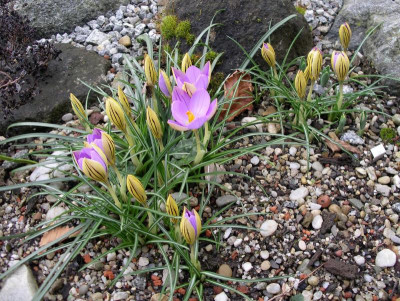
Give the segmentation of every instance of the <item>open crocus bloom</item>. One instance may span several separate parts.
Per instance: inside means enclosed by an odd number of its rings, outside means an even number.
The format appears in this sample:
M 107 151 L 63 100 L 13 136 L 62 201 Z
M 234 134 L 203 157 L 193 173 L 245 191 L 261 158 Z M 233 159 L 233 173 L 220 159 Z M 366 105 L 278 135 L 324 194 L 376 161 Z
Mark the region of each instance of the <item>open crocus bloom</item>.
M 201 70 L 195 66 L 190 66 L 185 73 L 178 69 L 172 68 L 175 80 L 178 87 L 186 92 L 191 96 L 195 93 L 197 89 L 202 89 L 206 90 L 208 86 L 210 80 L 211 74 L 211 67 L 210 62 L 207 62 Z
M 173 100 L 171 107 L 172 115 L 175 120 L 169 120 L 168 123 L 171 127 L 179 131 L 194 130 L 200 128 L 206 121 L 210 120 L 215 113 L 217 108 L 217 99 L 210 103 L 210 97 L 208 93 L 205 89 L 197 89 L 195 93 L 191 97 L 185 93 L 180 93 L 180 98 Z
M 113 165 L 115 162 L 115 147 L 114 142 L 111 137 L 110 135 L 98 128 L 94 128 L 92 134 L 91 134 L 87 136 L 87 142 L 89 145 L 98 147 L 105 156 L 104 161 L 108 161 L 109 164 Z M 102 155 L 101 152 L 100 155 Z
M 89 147 L 84 147 L 81 151 L 77 151 L 73 152 L 74 157 L 79 167 L 83 172 L 87 176 L 96 181 L 103 182 L 107 182 L 107 165 L 102 156 L 97 152 L 95 148 Z

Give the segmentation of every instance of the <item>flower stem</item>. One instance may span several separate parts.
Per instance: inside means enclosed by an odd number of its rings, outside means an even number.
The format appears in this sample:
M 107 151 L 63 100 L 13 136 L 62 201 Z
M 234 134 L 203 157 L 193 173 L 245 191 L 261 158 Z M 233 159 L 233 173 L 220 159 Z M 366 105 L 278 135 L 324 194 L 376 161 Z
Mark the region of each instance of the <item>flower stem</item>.
M 203 145 L 206 146 L 210 138 L 211 133 L 209 129 L 209 124 L 208 120 L 205 124 L 205 132 L 203 141 Z
M 120 209 L 122 209 L 122 207 L 120 201 L 119 201 L 117 196 L 114 190 L 109 181 L 108 181 L 105 183 L 109 192 L 113 199 L 116 206 Z
M 312 97 L 312 93 L 315 82 L 315 80 L 311 80 L 311 83 L 307 99 L 308 102 L 311 102 Z
M 120 184 L 120 189 L 122 197 L 125 202 L 127 201 L 126 188 L 126 183 L 125 179 L 124 179 L 119 171 L 115 165 L 112 165 L 112 167 L 117 176 L 118 179 Z
M 201 143 L 198 131 L 197 130 L 193 130 L 193 131 L 195 135 L 197 147 L 197 152 L 196 156 L 194 160 L 194 164 L 196 165 L 200 163 L 203 158 L 205 154 L 205 152 L 201 147 Z
M 336 109 L 339 110 L 341 109 L 343 100 L 343 82 L 339 82 L 339 96 L 336 105 Z M 332 109 L 332 111 L 329 116 L 328 120 L 331 121 L 333 121 L 335 114 Z
M 196 242 L 194 244 L 190 245 L 190 258 L 193 265 L 195 266 L 198 271 L 201 271 L 201 267 L 199 261 L 198 261 L 196 252 L 197 248 L 197 239 Z

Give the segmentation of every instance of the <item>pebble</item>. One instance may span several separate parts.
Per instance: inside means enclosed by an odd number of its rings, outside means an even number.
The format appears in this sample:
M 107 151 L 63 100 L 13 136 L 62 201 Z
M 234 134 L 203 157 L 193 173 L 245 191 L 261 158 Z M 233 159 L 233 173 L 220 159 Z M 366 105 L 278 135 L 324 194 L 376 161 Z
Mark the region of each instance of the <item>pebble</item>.
M 232 270 L 229 265 L 225 264 L 223 264 L 219 267 L 218 271 L 218 275 L 219 274 L 226 277 L 232 277 Z
M 305 198 L 309 194 L 309 190 L 305 187 L 303 186 L 295 190 L 292 190 L 290 195 L 289 197 L 291 201 L 298 201 Z
M 233 202 L 235 202 L 237 201 L 237 197 L 232 195 L 224 195 L 217 198 L 216 203 L 218 207 L 223 207 Z
M 323 168 L 322 164 L 320 162 L 316 161 L 315 163 L 314 161 L 311 167 L 316 171 L 318 171 L 322 172 Z
M 220 292 L 222 293 L 217 294 L 214 298 L 215 301 L 227 301 L 229 300 L 228 297 L 225 292 Z
M 317 286 L 319 282 L 319 278 L 316 276 L 313 275 L 308 278 L 308 283 L 313 286 Z
M 248 272 L 253 268 L 252 263 L 248 262 L 246 262 L 242 264 L 242 267 L 245 272 Z
M 307 247 L 306 243 L 302 240 L 299 240 L 298 245 L 300 250 L 305 251 Z
M 278 224 L 276 221 L 272 220 L 267 220 L 261 225 L 260 230 L 261 230 L 260 232 L 263 237 L 268 237 L 274 234 L 277 229 L 278 225 Z
M 396 254 L 392 251 L 389 249 L 384 249 L 379 252 L 378 253 L 375 260 L 375 264 L 379 267 L 383 268 L 386 267 L 391 267 L 395 265 L 396 263 Z
M 388 176 L 382 176 L 384 177 L 379 177 L 378 179 L 378 183 L 383 184 L 385 185 L 390 183 L 390 177 Z
M 84 295 L 87 293 L 89 288 L 88 285 L 84 284 L 84 285 L 79 286 L 79 295 L 83 296 Z
M 323 221 L 323 219 L 321 215 L 316 215 L 313 219 L 312 223 L 312 227 L 316 230 L 320 229 L 322 225 Z
M 278 294 L 281 290 L 281 288 L 279 284 L 277 283 L 272 283 L 268 285 L 266 289 L 268 293 L 273 294 L 273 295 Z
M 354 257 L 354 261 L 357 263 L 355 264 L 362 266 L 360 265 L 364 265 L 365 261 L 365 258 L 363 256 L 359 255 L 355 256 Z
M 271 265 L 269 261 L 267 260 L 266 260 L 262 262 L 260 267 L 261 267 L 262 270 L 265 271 L 270 269 Z
M 62 116 L 62 121 L 67 122 L 72 120 L 73 119 L 73 115 L 72 113 L 68 113 Z
M 268 259 L 269 257 L 269 252 L 265 250 L 264 250 L 260 252 L 260 255 L 262 259 Z
M 140 267 L 144 267 L 148 265 L 149 263 L 149 259 L 146 257 L 140 257 L 138 263 L 138 264 Z
M 113 297 L 114 301 L 125 300 L 129 297 L 129 294 L 126 292 L 118 292 L 114 294 Z
M 297 149 L 297 148 L 292 146 L 291 148 L 290 146 L 289 153 L 290 155 L 294 157 L 296 155 Z
M 107 256 L 107 261 L 110 262 L 108 261 L 112 261 L 116 260 L 116 253 L 114 252 L 110 253 L 108 253 Z
M 389 196 L 391 192 L 391 188 L 389 186 L 381 184 L 375 184 L 375 188 L 377 192 L 378 192 L 384 196 Z
M 322 291 L 319 291 L 315 292 L 313 296 L 313 300 L 319 300 L 321 299 L 323 295 Z
M 250 161 L 253 165 L 258 165 L 260 161 L 259 157 L 257 156 L 253 156 Z
M 52 207 L 46 214 L 46 221 L 50 221 L 64 213 L 66 210 L 65 208 L 58 206 L 54 207 Z

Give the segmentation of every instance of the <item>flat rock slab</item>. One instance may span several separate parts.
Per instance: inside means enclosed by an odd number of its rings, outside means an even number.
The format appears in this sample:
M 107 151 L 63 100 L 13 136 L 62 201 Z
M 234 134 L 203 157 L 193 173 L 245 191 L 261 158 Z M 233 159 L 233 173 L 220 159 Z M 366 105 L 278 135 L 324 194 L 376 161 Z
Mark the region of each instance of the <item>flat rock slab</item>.
M 36 282 L 30 269 L 25 265 L 23 265 L 16 270 L 16 271 L 6 278 L 4 285 L 0 292 L 0 301 L 28 301 L 32 299 L 38 289 Z
M 334 275 L 343 277 L 347 279 L 355 279 L 358 272 L 358 270 L 357 266 L 335 259 L 330 259 L 324 264 L 324 268 L 329 272 Z
M 70 105 L 69 94 L 73 93 L 80 101 L 85 102 L 87 95 L 89 103 L 93 102 L 97 100 L 98 95 L 91 91 L 88 97 L 89 88 L 82 83 L 83 82 L 93 86 L 98 86 L 106 83 L 105 76 L 110 67 L 110 61 L 99 56 L 95 53 L 66 44 L 59 44 L 55 46 L 61 52 L 57 58 L 49 62 L 48 68 L 44 73 L 38 84 L 38 91 L 40 91 L 33 99 L 24 104 L 7 116 L 0 112 L 0 134 L 4 135 L 8 126 L 14 122 L 33 121 L 59 123 L 63 114 L 72 110 Z M 25 132 L 35 130 L 31 128 L 23 128 L 17 127 L 18 132 Z M 7 134 L 13 134 L 12 131 Z
M 298 15 L 289 21 L 273 33 L 271 37 L 271 43 L 275 51 L 279 61 L 283 58 L 287 50 L 297 34 L 302 28 L 302 33 L 296 41 L 289 56 L 289 60 L 295 57 L 305 55 L 313 46 L 312 38 L 310 29 L 304 17 L 295 10 L 294 6 L 290 0 L 254 0 L 250 1 L 238 0 L 223 0 L 219 1 L 199 0 L 195 1 L 175 0 L 169 0 L 168 8 L 177 15 L 179 20 L 190 20 L 193 32 L 196 36 L 209 26 L 212 18 L 218 10 L 223 10 L 215 16 L 214 23 L 220 23 L 223 25 L 216 27 L 211 31 L 210 40 L 210 45 L 213 50 L 219 53 L 224 52 L 222 59 L 221 64 L 217 66 L 217 71 L 221 71 L 227 74 L 231 73 L 232 69 L 238 68 L 246 57 L 244 53 L 229 37 L 233 38 L 239 43 L 249 52 L 255 45 L 260 38 L 267 32 L 270 25 L 272 26 L 292 14 Z M 269 70 L 268 66 L 262 59 L 259 50 L 256 56 L 256 60 L 264 69 Z
M 125 5 L 130 3 L 130 0 L 67 0 L 16 0 L 14 3 L 14 8 L 19 14 L 28 18 L 30 22 L 29 24 L 36 29 L 41 39 L 42 37 L 48 37 L 52 34 L 67 32 L 72 31 L 77 25 L 81 25 L 111 10 L 116 10 L 121 5 Z

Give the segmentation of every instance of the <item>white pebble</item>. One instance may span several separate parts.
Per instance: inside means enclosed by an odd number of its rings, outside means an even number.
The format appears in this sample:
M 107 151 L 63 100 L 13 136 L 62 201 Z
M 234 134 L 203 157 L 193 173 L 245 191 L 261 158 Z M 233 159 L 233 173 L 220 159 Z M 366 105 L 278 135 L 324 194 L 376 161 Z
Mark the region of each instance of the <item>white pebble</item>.
M 323 219 L 321 215 L 316 215 L 313 219 L 312 223 L 312 227 L 316 230 L 320 229 L 322 225 L 323 221 Z
M 306 250 L 307 247 L 305 242 L 303 240 L 299 240 L 298 244 L 299 248 L 299 249 L 303 251 Z
M 140 257 L 139 260 L 138 265 L 142 267 L 144 267 L 148 265 L 149 263 L 149 259 L 145 257 Z
M 234 245 L 236 247 L 240 246 L 243 240 L 244 239 L 239 239 L 239 238 L 235 240 Z
M 265 250 L 264 250 L 260 252 L 260 255 L 262 259 L 268 259 L 269 257 L 269 252 Z
M 274 294 L 274 295 L 279 293 L 281 289 L 279 284 L 275 283 L 272 283 L 268 285 L 267 288 L 266 287 L 268 293 L 273 294 Z
M 245 272 L 249 272 L 253 267 L 251 263 L 250 262 L 246 262 L 242 264 L 242 267 Z
M 355 256 L 354 255 L 354 260 L 356 263 L 356 264 L 361 266 L 362 265 L 365 263 L 365 258 L 363 256 L 359 255 Z
M 215 296 L 214 299 L 216 301 L 228 301 L 228 296 L 224 293 L 226 292 L 221 292 L 221 293 Z
M 249 161 L 254 165 L 258 165 L 260 161 L 259 157 L 257 156 L 253 156 L 251 160 Z
M 274 233 L 277 229 L 278 225 L 276 221 L 272 220 L 267 220 L 261 225 L 260 230 L 261 230 L 260 232 L 262 236 L 267 237 L 273 235 Z
M 389 249 L 383 249 L 377 254 L 375 262 L 378 267 L 391 267 L 395 265 L 396 263 L 396 254 L 392 251 Z

